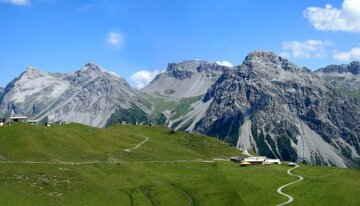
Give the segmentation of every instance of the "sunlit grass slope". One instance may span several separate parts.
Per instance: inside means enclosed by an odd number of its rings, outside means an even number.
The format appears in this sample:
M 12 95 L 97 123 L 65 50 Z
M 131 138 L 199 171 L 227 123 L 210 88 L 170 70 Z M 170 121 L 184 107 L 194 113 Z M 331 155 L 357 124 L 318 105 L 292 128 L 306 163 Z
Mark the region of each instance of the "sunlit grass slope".
M 240 151 L 213 138 L 201 135 L 178 132 L 174 133 L 163 127 L 157 127 L 125 125 L 118 125 L 105 129 L 97 129 L 75 124 L 49 127 L 16 124 L 9 127 L 0 127 L 0 205 L 140 205 L 275 205 L 288 200 L 276 192 L 277 187 L 297 179 L 286 174 L 287 164 L 282 165 L 241 167 L 237 164 L 228 161 L 204 162 L 200 160 L 212 160 L 216 158 L 227 158 L 234 155 L 242 155 Z M 359 195 L 360 171 L 354 170 L 300 165 L 302 166 L 293 172 L 305 177 L 304 181 L 284 189 L 295 198 L 294 205 L 360 205 Z M 149 140 L 129 153 L 125 151 L 144 141 L 147 136 Z M 196 161 L 198 162 L 185 162 L 181 160 Z M 74 164 L 81 162 L 85 164 Z

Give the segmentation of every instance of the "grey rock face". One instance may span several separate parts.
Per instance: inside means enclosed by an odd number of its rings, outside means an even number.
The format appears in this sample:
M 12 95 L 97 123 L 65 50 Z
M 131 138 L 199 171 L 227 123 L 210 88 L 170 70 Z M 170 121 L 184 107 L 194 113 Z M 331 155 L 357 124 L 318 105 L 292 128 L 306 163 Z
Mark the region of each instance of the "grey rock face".
M 236 69 L 225 72 L 207 92 L 203 99 L 204 103 L 211 102 L 203 118 L 196 124 L 194 131 L 211 135 L 244 149 L 252 149 L 263 155 L 289 160 L 305 161 L 312 164 L 333 165 L 342 167 L 359 165 L 360 155 L 360 125 L 360 105 L 359 101 L 342 94 L 329 85 L 316 75 L 305 69 L 301 69 L 287 60 L 275 55 L 270 52 L 256 51 L 248 55 L 242 65 Z
M 316 72 L 329 73 L 335 73 L 333 72 L 340 73 L 351 73 L 355 75 L 356 75 L 360 74 L 360 62 L 356 61 L 354 61 L 349 64 L 335 65 L 330 65 L 324 68 L 322 68 L 316 71 Z
M 358 98 L 360 98 L 360 62 L 351 62 L 350 64 L 336 65 L 331 65 L 324 68 L 318 69 L 315 73 L 323 78 L 332 85 L 346 93 Z
M 19 77 L 15 79 L 6 86 L 0 105 L 0 115 L 5 116 L 9 116 L 13 113 L 14 114 L 21 114 L 25 115 L 32 116 L 36 114 L 45 109 L 46 105 L 50 103 L 55 98 L 63 93 L 69 85 L 69 83 L 61 79 L 58 79 L 48 75 L 32 67 L 28 67 Z
M 4 88 L 2 87 L 0 87 L 0 101 L 2 96 L 2 95 L 4 92 Z
M 222 73 L 230 68 L 223 66 L 221 66 L 215 63 L 211 63 L 204 61 L 197 61 L 193 60 L 191 61 L 185 61 L 178 64 L 173 63 L 169 64 L 167 70 L 163 73 L 158 75 L 148 86 L 143 89 L 143 91 L 150 94 L 154 94 L 164 96 L 169 96 L 177 98 L 185 98 L 197 96 L 204 94 L 207 90 L 216 80 Z
M 46 118 L 52 122 L 60 121 L 81 123 L 94 126 L 101 127 L 105 126 L 112 113 L 113 113 L 119 108 L 127 109 L 134 105 L 146 112 L 149 110 L 139 92 L 133 89 L 123 78 L 112 75 L 93 63 L 88 63 L 81 70 L 68 74 L 46 74 L 34 68 L 29 68 L 18 78 L 14 80 L 6 87 L 4 97 L 1 102 L 0 114 L 10 117 L 11 113 L 25 115 L 39 121 Z

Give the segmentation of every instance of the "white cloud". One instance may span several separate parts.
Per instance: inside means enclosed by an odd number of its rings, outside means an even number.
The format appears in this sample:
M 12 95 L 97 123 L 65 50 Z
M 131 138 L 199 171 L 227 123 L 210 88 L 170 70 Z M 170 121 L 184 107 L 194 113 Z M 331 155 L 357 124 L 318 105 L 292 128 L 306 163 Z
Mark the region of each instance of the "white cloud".
M 117 76 L 115 77 L 120 77 L 120 75 L 119 75 L 115 72 L 113 71 L 108 72 L 112 75 Z
M 134 86 L 138 89 L 140 89 L 144 87 L 152 81 L 156 76 L 157 75 L 161 73 L 161 71 L 159 70 L 152 71 L 142 70 L 131 75 L 130 79 Z
M 223 61 L 216 61 L 217 64 L 222 66 L 233 67 L 233 64 L 230 62 L 225 60 Z
M 334 54 L 333 58 L 339 61 L 345 61 L 360 60 L 360 47 L 356 47 L 354 48 L 349 51 L 342 52 L 338 52 Z
M 109 34 L 108 32 L 106 39 L 108 44 L 112 47 L 117 49 L 122 47 L 123 46 L 125 42 L 124 43 L 124 38 L 122 34 L 118 32 L 110 32 Z
M 290 58 L 291 56 L 292 55 L 288 52 L 283 52 L 285 51 L 282 52 L 278 55 L 284 58 Z
M 283 45 L 283 52 L 280 53 L 280 55 L 286 58 L 294 57 L 295 58 L 312 58 L 310 57 L 320 58 L 324 57 L 326 54 L 326 50 L 325 48 L 331 45 L 331 43 L 327 41 L 315 40 L 307 40 L 302 42 L 296 41 L 292 41 L 284 42 Z
M 93 6 L 93 4 L 84 4 L 82 5 L 75 10 L 77 12 L 87 11 L 88 10 L 92 8 Z
M 28 0 L 0 0 L 1 3 L 8 3 L 19 6 L 25 6 L 30 5 L 30 1 Z
M 359 32 L 360 32 L 360 0 L 343 0 L 342 8 L 338 9 L 329 4 L 326 5 L 325 8 L 314 7 L 310 7 L 304 10 L 303 14 L 315 28 L 315 29 L 320 30 L 327 31 L 325 30 L 332 31 Z

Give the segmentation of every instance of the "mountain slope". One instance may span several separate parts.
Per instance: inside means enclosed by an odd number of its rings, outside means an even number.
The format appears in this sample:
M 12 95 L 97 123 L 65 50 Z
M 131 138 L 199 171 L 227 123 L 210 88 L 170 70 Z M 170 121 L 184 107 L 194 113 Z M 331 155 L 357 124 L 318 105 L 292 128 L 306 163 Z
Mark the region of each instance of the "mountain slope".
M 1 99 L 1 98 L 4 92 L 4 88 L 2 87 L 0 87 L 0 101 Z
M 147 93 L 165 96 L 169 96 L 177 98 L 187 98 L 201 95 L 205 94 L 207 90 L 216 80 L 223 72 L 231 68 L 222 66 L 215 63 L 210 63 L 205 61 L 197 60 L 192 60 L 190 61 L 184 61 L 178 64 L 173 63 L 169 64 L 167 69 L 164 73 L 160 74 L 151 81 L 142 91 Z
M 182 130 L 194 119 L 201 118 L 204 109 L 199 108 L 203 108 L 201 98 L 222 73 L 232 68 L 212 63 L 200 60 L 191 60 L 189 61 L 184 61 L 177 64 L 173 63 L 169 64 L 167 70 L 153 79 L 148 86 L 143 89 L 142 91 L 150 95 L 149 98 L 153 105 L 152 119 L 155 121 L 173 128 Z M 194 110 L 192 105 L 198 105 Z
M 315 71 L 315 73 L 323 78 L 335 87 L 348 94 L 353 96 L 357 98 L 360 98 L 360 62 L 358 62 L 354 61 L 349 64 L 337 65 L 330 65 L 324 68 L 318 69 L 320 70 Z
M 1 102 L 0 111 L 4 116 L 17 115 L 26 115 L 38 121 L 45 119 L 54 122 L 60 121 L 80 123 L 100 127 L 105 126 L 111 115 L 119 108 L 125 109 L 129 109 L 135 106 L 139 108 L 146 113 L 149 110 L 145 100 L 141 97 L 139 92 L 135 90 L 122 78 L 109 73 L 93 63 L 88 63 L 81 70 L 68 74 L 46 74 L 34 68 L 29 68 L 19 77 L 12 81 L 5 89 L 5 93 Z
M 15 79 L 6 86 L 0 106 L 0 114 L 3 114 L 5 116 L 10 116 L 12 113 L 20 115 L 20 114 L 32 116 L 42 111 L 55 99 L 62 95 L 69 86 L 69 82 L 62 79 L 59 79 L 42 72 L 37 69 L 33 67 L 28 67 L 19 77 Z
M 356 123 L 360 122 L 360 103 L 336 90 L 310 71 L 298 67 L 287 60 L 275 55 L 270 52 L 257 51 L 249 54 L 242 65 L 235 70 L 226 71 L 207 92 L 202 100 L 203 116 L 200 120 L 196 119 L 187 130 L 199 132 L 220 138 L 225 141 L 244 149 L 251 149 L 263 155 L 289 160 L 305 161 L 312 164 L 327 165 L 334 165 L 342 167 L 359 165 L 360 153 L 360 126 Z M 194 110 L 201 111 L 201 109 L 196 109 L 196 105 L 193 105 Z

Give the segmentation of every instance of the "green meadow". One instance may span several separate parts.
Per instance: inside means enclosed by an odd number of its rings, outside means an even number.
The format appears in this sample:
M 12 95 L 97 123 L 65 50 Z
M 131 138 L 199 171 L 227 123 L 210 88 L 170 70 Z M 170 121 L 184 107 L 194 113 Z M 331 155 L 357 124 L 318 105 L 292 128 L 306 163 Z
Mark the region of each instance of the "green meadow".
M 103 129 L 92 128 L 76 124 L 48 127 L 17 124 L 0 128 L 0 205 L 7 205 L 153 205 L 276 205 L 288 200 L 276 192 L 277 187 L 297 179 L 285 173 L 290 168 L 285 164 L 281 165 L 241 167 L 237 164 L 227 161 L 213 161 L 213 159 L 227 159 L 231 156 L 242 155 L 240 151 L 214 138 L 201 135 L 175 132 L 163 127 L 136 126 L 130 125 L 118 125 Z M 356 170 L 302 165 L 294 173 L 304 176 L 305 180 L 288 187 L 283 190 L 295 198 L 293 205 L 360 205 L 360 172 Z M 134 148 L 141 142 L 145 142 L 140 147 Z M 124 150 L 133 148 L 130 152 Z

